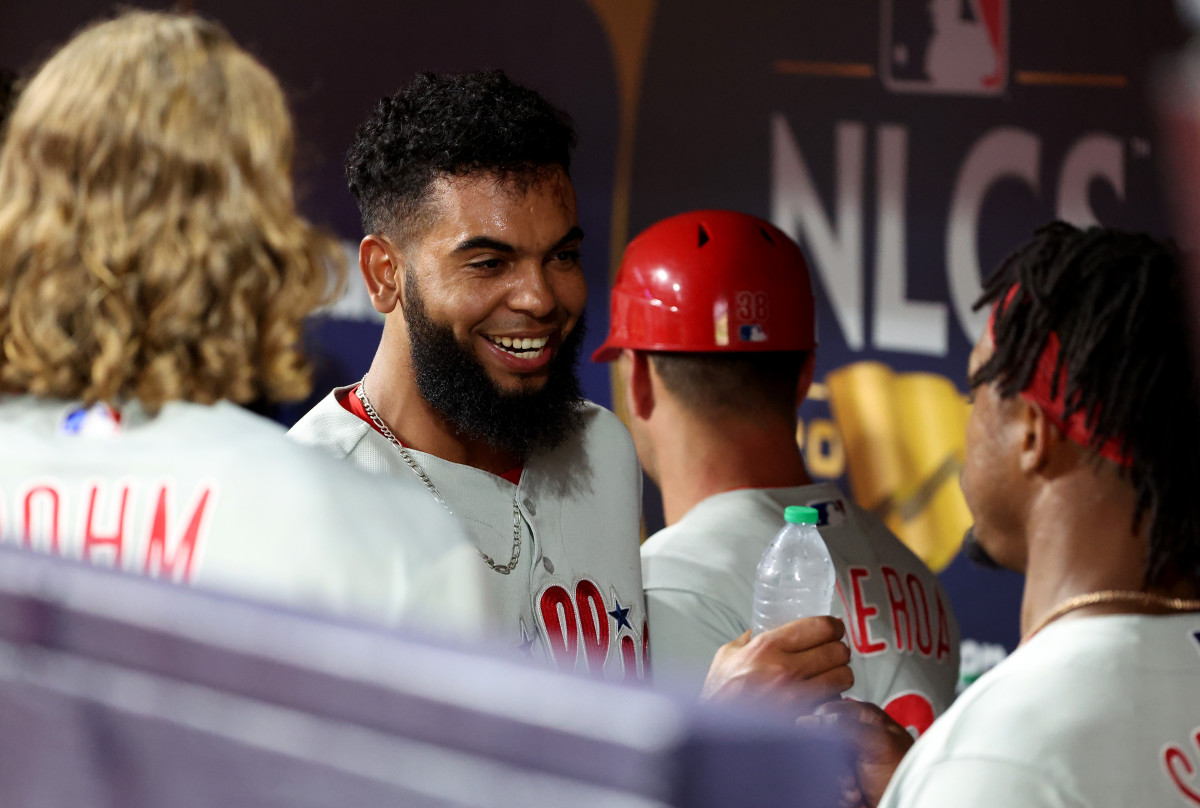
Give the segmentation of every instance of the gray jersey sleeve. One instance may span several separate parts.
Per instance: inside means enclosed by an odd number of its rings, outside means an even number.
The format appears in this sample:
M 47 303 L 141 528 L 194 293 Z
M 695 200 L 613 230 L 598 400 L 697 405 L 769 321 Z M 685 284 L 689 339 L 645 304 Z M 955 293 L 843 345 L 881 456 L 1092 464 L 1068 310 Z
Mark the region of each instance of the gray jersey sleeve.
M 880 808 L 941 808 L 945 806 L 969 806 L 977 808 L 1084 808 L 1085 803 L 1074 796 L 1063 792 L 1047 775 L 1023 765 L 993 758 L 978 757 L 946 760 L 923 769 L 915 782 L 905 779 L 902 768 L 880 802 Z
M 707 671 L 717 650 L 731 639 L 740 636 L 746 629 L 738 614 L 720 602 L 695 593 L 676 589 L 653 589 L 646 592 L 647 609 L 651 631 L 656 677 L 659 681 L 676 684 L 695 694 L 700 692 Z

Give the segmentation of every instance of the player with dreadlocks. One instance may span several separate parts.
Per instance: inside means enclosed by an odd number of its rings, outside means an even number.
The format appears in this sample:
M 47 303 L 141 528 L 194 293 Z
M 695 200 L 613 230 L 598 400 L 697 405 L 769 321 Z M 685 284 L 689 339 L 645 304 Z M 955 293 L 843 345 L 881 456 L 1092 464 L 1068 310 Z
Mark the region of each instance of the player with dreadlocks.
M 971 355 L 968 378 L 976 400 L 968 424 L 962 487 L 973 516 L 978 547 L 1000 566 L 1025 573 L 1021 646 L 968 690 L 910 751 L 881 799 L 885 806 L 1114 806 L 1200 804 L 1200 498 L 1200 425 L 1181 270 L 1174 251 L 1147 236 L 1055 223 L 1042 228 L 991 277 L 979 304 L 992 306 L 988 326 Z M 830 707 L 834 721 L 857 731 L 864 744 L 859 776 L 867 805 L 888 779 L 889 759 L 907 745 L 897 729 L 866 706 Z
M 1125 477 L 1137 496 L 1131 526 L 1135 528 L 1150 513 L 1146 527 L 1145 584 L 1169 589 L 1180 578 L 1189 579 L 1194 590 L 1200 583 L 1200 513 L 1194 503 L 1200 475 L 1200 453 L 1180 451 L 1183 447 L 1200 445 L 1191 375 L 1180 371 L 1189 361 L 1187 334 L 1178 320 L 1163 315 L 1178 305 L 1173 299 L 1184 293 L 1172 253 L 1145 235 L 1130 235 L 1103 229 L 1081 232 L 1059 222 L 1041 229 L 1033 242 L 1010 258 L 988 283 L 980 305 L 995 305 L 994 352 L 971 376 L 972 388 L 994 382 L 1006 399 L 1034 384 L 1051 385 L 1043 394 L 1064 401 L 1055 426 L 1126 469 Z M 1055 340 L 1058 346 L 1056 367 L 1047 366 L 1053 355 L 1043 347 Z

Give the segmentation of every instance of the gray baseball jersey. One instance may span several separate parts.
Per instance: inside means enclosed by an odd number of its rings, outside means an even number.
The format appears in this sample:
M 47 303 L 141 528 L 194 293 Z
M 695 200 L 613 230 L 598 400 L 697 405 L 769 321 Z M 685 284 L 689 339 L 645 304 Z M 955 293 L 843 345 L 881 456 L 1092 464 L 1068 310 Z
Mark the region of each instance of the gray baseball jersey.
M 283 428 L 231 404 L 169 403 L 153 418 L 132 404 L 117 412 L 101 405 L 87 410 L 75 403 L 24 396 L 0 398 L 0 535 L 8 542 L 76 559 L 207 588 L 394 625 L 409 622 L 476 636 L 490 607 L 479 584 L 478 561 L 461 528 L 417 486 L 372 477 L 286 439 Z
M 638 553 L 641 476 L 630 434 L 613 414 L 589 402 L 584 411 L 585 428 L 555 449 L 526 459 L 518 484 L 467 465 L 453 463 L 423 452 L 410 451 L 479 548 L 502 565 L 512 556 L 515 507 L 522 535 L 518 566 L 508 575 L 497 574 L 476 557 L 489 599 L 499 604 L 491 622 L 501 641 L 561 669 L 601 673 L 612 680 L 645 676 L 646 640 L 644 602 Z M 353 387 L 335 389 L 295 425 L 289 435 L 374 473 L 416 479 L 396 448 L 369 423 L 339 403 Z
M 819 529 L 834 562 L 838 583 L 832 614 L 845 622 L 856 683 L 847 695 L 881 705 L 901 723 L 920 733 L 953 702 L 958 671 L 959 631 L 946 596 L 935 575 L 876 518 L 843 496 L 834 484 L 821 484 L 791 488 L 734 490 L 709 497 L 690 509 L 680 521 L 656 533 L 642 547 L 643 574 L 657 666 L 665 676 L 669 669 L 697 691 L 717 649 L 750 628 L 755 574 L 761 555 L 784 524 L 783 509 L 789 505 L 807 505 L 819 509 Z
M 1051 624 L 969 687 L 907 754 L 880 804 L 884 808 L 1052 806 L 1057 807 L 1200 806 L 1200 614 L 1163 616 L 1113 615 L 1065 619 Z

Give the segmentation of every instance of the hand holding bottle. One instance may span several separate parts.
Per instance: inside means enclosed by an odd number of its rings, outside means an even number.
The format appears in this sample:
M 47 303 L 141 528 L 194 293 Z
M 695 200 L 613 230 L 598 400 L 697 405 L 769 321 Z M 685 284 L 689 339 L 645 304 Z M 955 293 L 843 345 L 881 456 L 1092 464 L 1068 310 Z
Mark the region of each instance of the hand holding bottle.
M 811 714 L 817 706 L 838 697 L 855 683 L 849 666 L 850 650 L 842 640 L 846 628 L 837 618 L 826 616 L 800 619 L 753 636 L 749 631 L 719 649 L 710 668 L 701 695 L 702 699 L 750 698 L 780 705 L 795 717 Z

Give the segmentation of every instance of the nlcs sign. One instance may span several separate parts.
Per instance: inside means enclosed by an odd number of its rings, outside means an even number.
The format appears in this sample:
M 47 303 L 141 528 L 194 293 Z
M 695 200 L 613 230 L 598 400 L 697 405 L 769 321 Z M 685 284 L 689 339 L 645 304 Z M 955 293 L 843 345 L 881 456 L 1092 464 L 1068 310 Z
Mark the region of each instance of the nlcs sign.
M 821 280 L 846 343 L 852 351 L 865 346 L 863 247 L 864 243 L 864 185 L 867 124 L 848 120 L 835 125 L 835 197 L 832 209 L 826 209 L 788 123 L 780 113 L 771 119 L 772 163 L 771 218 L 775 224 L 805 246 Z M 906 207 L 908 176 L 908 128 L 897 124 L 880 124 L 875 131 L 876 189 L 874 325 L 871 344 L 878 349 L 946 356 L 949 336 L 947 304 L 942 301 L 916 301 L 906 298 Z M 979 214 L 989 192 L 1000 180 L 1020 180 L 1038 196 L 1046 183 L 1039 135 L 1021 128 L 1004 126 L 988 130 L 969 148 L 957 171 L 945 230 L 944 253 L 951 305 L 965 336 L 973 343 L 985 326 L 987 313 L 970 310 L 981 291 L 981 269 L 978 251 Z M 1081 226 L 1099 223 L 1088 200 L 1089 187 L 1098 179 L 1110 185 L 1119 199 L 1125 194 L 1125 152 L 1123 140 L 1106 133 L 1089 133 L 1077 139 L 1052 174 L 1056 182 L 1056 216 Z

